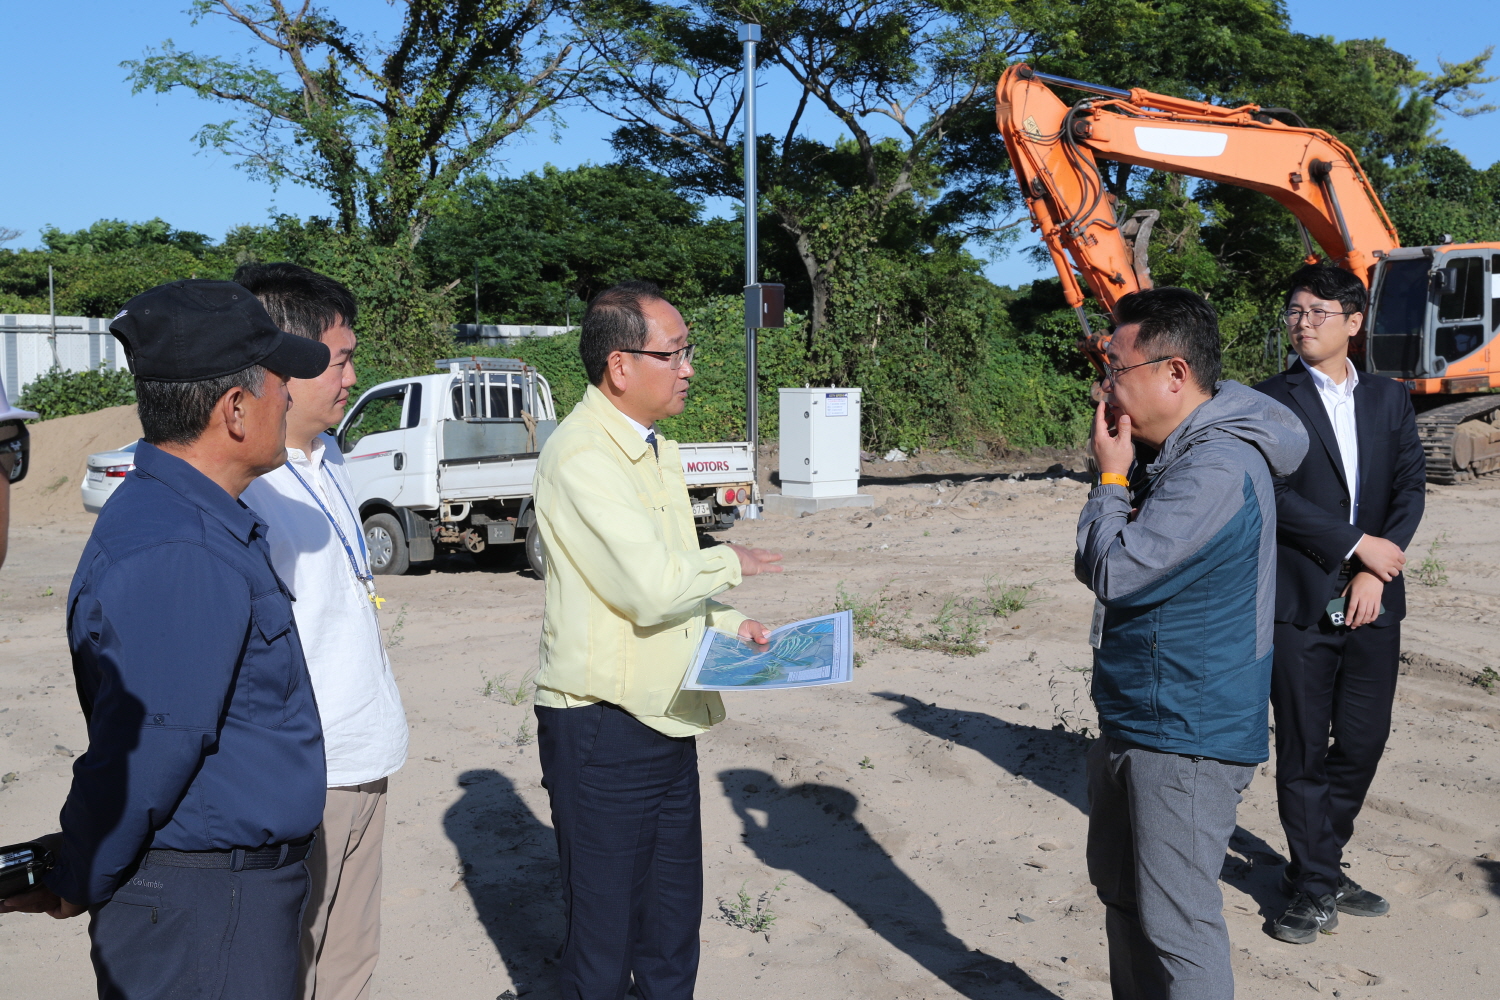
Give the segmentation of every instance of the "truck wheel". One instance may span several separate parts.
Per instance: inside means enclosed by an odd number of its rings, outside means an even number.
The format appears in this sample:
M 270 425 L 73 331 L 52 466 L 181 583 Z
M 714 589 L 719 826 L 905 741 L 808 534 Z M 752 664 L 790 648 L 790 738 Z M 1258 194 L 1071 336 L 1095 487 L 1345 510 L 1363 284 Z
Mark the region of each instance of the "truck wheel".
M 404 533 L 397 519 L 388 513 L 377 513 L 364 520 L 364 531 L 371 572 L 377 575 L 403 575 L 408 569 L 410 564 L 408 547 Z
M 527 533 L 523 542 L 527 563 L 539 579 L 545 579 L 545 560 L 540 529 L 534 524 Z

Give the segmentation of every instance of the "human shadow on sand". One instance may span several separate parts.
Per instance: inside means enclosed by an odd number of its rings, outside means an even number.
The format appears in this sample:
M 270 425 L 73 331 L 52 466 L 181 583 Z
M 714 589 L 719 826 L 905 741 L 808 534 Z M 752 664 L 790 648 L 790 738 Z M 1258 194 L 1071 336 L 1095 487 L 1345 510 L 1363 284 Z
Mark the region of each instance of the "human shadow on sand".
M 1016 966 L 968 947 L 948 930 L 941 907 L 904 872 L 856 818 L 859 801 L 848 789 L 810 782 L 784 787 L 773 775 L 752 768 L 721 771 L 718 777 L 743 826 L 744 843 L 769 867 L 792 872 L 838 899 L 891 945 L 903 951 L 955 991 L 972 1000 L 996 1000 L 1019 995 L 1057 997 Z M 763 811 L 768 818 L 763 825 L 750 812 Z
M 554 833 L 517 794 L 510 780 L 492 768 L 463 771 L 457 780 L 464 793 L 443 815 L 444 830 L 462 859 L 460 880 L 520 995 L 541 999 L 556 995 L 556 973 L 551 964 L 563 936 L 564 922 Z
M 889 692 L 876 692 L 877 696 L 902 706 L 893 713 L 894 718 L 932 736 L 975 750 L 1012 775 L 1022 777 L 1087 814 L 1088 810 L 1085 768 L 1085 757 L 1090 741 L 1080 734 L 1012 723 L 983 712 L 946 708 L 906 695 Z
M 982 712 L 946 708 L 906 695 L 880 691 L 876 695 L 901 705 L 893 717 L 927 734 L 975 750 L 1005 771 L 1029 781 L 1088 815 L 1085 757 L 1092 740 L 1079 734 L 1012 723 Z M 1238 825 L 1232 835 L 1221 873 L 1222 881 L 1252 898 L 1260 914 L 1268 919 L 1281 915 L 1289 901 L 1277 887 L 1287 859 L 1260 837 Z

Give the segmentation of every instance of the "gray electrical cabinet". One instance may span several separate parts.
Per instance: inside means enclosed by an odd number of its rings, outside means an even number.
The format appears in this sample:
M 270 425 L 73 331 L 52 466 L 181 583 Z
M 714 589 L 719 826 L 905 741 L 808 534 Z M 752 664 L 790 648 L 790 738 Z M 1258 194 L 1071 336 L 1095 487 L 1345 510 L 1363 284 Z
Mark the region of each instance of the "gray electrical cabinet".
M 765 497 L 768 512 L 800 513 L 841 506 L 873 506 L 873 498 L 858 493 L 860 470 L 860 430 L 861 388 L 783 388 L 779 390 L 779 471 L 782 493 Z

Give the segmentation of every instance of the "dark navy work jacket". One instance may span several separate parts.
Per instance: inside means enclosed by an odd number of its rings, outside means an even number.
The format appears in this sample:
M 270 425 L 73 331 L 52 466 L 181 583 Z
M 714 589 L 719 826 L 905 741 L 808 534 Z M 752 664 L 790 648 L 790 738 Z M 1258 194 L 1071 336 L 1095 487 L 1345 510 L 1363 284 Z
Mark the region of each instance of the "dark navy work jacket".
M 308 836 L 320 822 L 326 793 L 321 727 L 288 593 L 272 569 L 263 520 L 183 460 L 141 441 L 135 454 L 136 467 L 102 510 L 78 566 L 69 594 L 67 626 L 77 688 L 88 726 L 89 748 L 75 763 L 72 786 L 61 815 L 64 843 L 57 868 L 44 879 L 52 890 L 76 904 L 90 905 L 109 899 L 126 870 L 150 847 L 192 851 L 263 847 Z

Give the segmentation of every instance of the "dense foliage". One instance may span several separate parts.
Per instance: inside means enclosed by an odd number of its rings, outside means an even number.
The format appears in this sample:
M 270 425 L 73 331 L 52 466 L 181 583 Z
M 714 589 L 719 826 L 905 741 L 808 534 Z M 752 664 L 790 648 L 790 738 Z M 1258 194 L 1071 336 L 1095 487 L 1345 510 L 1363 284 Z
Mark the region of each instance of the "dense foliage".
M 426 231 L 418 253 L 436 280 L 455 281 L 468 293 L 478 284 L 478 322 L 562 325 L 577 321 L 587 301 L 597 292 L 629 277 L 656 282 L 673 300 L 696 301 L 714 293 L 737 291 L 743 283 L 743 236 L 741 226 L 723 219 L 704 220 L 701 204 L 683 194 L 665 175 L 638 167 L 612 164 L 561 170 L 551 167 L 516 178 L 472 177 L 447 199 Z M 464 296 L 463 319 L 471 319 L 470 296 Z
M 20 408 L 36 412 L 39 421 L 92 412 L 110 407 L 135 404 L 134 380 L 128 371 L 112 371 L 102 368 L 94 370 L 68 372 L 55 368 L 26 385 L 13 404 Z
M 421 263 L 408 250 L 383 246 L 359 233 L 347 236 L 326 220 L 303 221 L 283 215 L 267 225 L 237 227 L 217 244 L 201 234 L 178 231 L 159 219 L 137 224 L 105 219 L 73 234 L 50 229 L 43 234 L 46 250 L 0 251 L 0 311 L 27 313 L 47 313 L 47 268 L 54 267 L 58 314 L 112 317 L 131 297 L 155 285 L 185 278 L 228 279 L 239 264 L 249 261 L 290 261 L 327 273 L 351 287 L 360 305 L 360 386 L 427 368 L 432 360 L 451 351 L 452 306 L 444 288 L 434 288 Z

